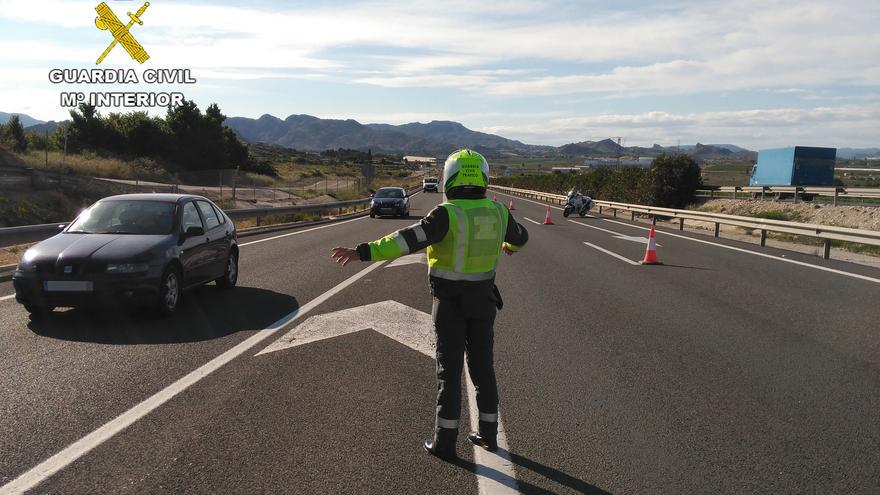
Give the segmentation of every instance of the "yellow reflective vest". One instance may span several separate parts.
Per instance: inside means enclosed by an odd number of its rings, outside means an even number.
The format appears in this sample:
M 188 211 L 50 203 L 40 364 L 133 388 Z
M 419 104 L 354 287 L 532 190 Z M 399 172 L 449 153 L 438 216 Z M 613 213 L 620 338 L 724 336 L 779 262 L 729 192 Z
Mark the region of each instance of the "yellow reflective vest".
M 449 213 L 449 231 L 442 241 L 431 245 L 427 249 L 429 272 L 431 276 L 449 280 L 478 281 L 493 279 L 500 256 L 501 248 L 507 230 L 508 212 L 504 206 L 486 198 L 480 199 L 455 199 L 441 204 Z

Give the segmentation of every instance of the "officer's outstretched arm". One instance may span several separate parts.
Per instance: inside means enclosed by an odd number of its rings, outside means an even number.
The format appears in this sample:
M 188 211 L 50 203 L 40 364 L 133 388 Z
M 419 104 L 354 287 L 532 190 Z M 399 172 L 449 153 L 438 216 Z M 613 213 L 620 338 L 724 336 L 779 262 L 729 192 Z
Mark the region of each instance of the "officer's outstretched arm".
M 359 244 L 356 249 L 362 261 L 378 261 L 395 259 L 408 254 L 416 252 L 442 240 L 448 231 L 449 219 L 447 210 L 439 205 L 418 223 L 406 228 L 399 230 L 380 239 L 367 243 Z
M 508 220 L 507 229 L 502 247 L 509 254 L 516 252 L 526 244 L 528 240 L 528 232 L 522 225 L 516 222 L 512 214 L 508 212 L 509 217 Z

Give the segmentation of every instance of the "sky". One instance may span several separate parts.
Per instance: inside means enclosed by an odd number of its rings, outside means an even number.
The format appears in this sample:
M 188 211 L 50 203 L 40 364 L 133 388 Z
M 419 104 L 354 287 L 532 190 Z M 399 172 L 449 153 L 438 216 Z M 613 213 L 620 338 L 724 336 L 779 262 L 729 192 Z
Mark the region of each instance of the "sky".
M 95 59 L 114 38 L 94 25 L 96 0 L 0 0 L 0 111 L 25 113 L 41 120 L 63 120 L 69 113 L 59 104 L 61 91 L 180 91 L 203 108 L 215 101 L 227 116 L 257 117 L 268 113 L 282 118 L 294 114 L 392 124 L 454 119 L 469 128 L 535 144 L 554 145 L 619 136 L 625 145 L 732 143 L 752 149 L 781 146 L 878 147 L 880 143 L 880 6 L 878 0 L 788 1 L 569 1 L 499 0 L 488 2 L 451 0 L 367 1 L 153 1 L 131 32 L 152 57 L 141 66 L 117 46 L 99 68 L 146 69 L 190 69 L 196 85 L 98 85 L 52 84 L 47 77 L 51 69 L 95 69 Z M 124 23 L 144 2 L 106 1 Z

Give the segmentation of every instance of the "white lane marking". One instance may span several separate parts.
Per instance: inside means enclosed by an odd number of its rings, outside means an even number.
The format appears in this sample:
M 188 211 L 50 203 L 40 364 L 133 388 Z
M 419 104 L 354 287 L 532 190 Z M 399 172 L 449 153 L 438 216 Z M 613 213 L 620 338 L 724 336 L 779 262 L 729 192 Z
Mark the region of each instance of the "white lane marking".
M 322 229 L 341 225 L 360 220 L 368 217 L 359 217 L 354 219 L 339 222 L 331 223 L 324 225 L 304 230 L 301 230 L 280 235 L 262 239 L 240 244 L 237 245 L 241 247 L 277 239 L 295 235 L 297 235 Z
M 498 433 L 497 437 L 498 449 L 495 453 L 489 452 L 482 448 L 474 445 L 474 451 L 475 469 L 478 481 L 478 491 L 480 495 L 490 495 L 513 494 L 519 493 L 512 460 L 510 456 L 509 449 L 500 414 L 498 420 Z M 479 413 L 477 408 L 475 387 L 471 380 L 469 372 L 465 372 L 467 398 L 469 405 L 471 429 L 478 432 L 478 423 Z
M 537 225 L 541 225 L 542 224 L 538 222 L 527 217 L 521 217 L 525 220 Z
M 584 244 L 614 257 L 633 265 L 639 266 L 639 263 L 633 261 L 623 256 L 605 249 L 593 244 L 588 242 L 584 242 Z
M 331 297 L 385 263 L 378 262 L 370 265 L 313 300 L 277 321 L 267 328 L 259 332 L 203 365 L 84 437 L 65 448 L 0 488 L 0 495 L 9 495 L 21 493 L 31 489 L 83 456 L 191 386 L 301 317 Z
M 573 220 L 568 221 L 588 228 L 589 228 L 605 232 L 611 234 L 615 236 L 619 236 L 623 235 L 623 234 L 613 231 L 599 227 L 590 225 Z
M 431 315 L 393 300 L 355 307 L 311 317 L 256 354 L 257 356 L 348 334 L 364 330 L 371 329 L 403 344 L 412 349 L 433 359 L 435 355 L 435 340 Z
M 407 255 L 396 259 L 387 265 L 386 268 L 401 266 L 412 264 L 427 264 L 427 257 L 425 253 L 417 253 L 415 254 Z
M 539 205 L 546 208 L 548 206 L 561 211 L 565 208 L 552 205 L 547 204 L 517 196 L 514 196 L 500 192 L 498 193 L 521 201 L 525 201 Z
M 772 255 L 712 242 L 671 233 L 655 229 L 656 233 L 680 238 L 692 241 L 750 254 L 770 259 L 794 264 L 819 270 L 851 277 L 876 283 L 880 283 L 880 279 L 817 265 L 805 262 L 783 258 Z M 650 228 L 633 225 L 618 221 L 605 218 L 600 218 L 604 221 L 644 230 L 650 230 Z M 551 205 L 530 200 L 523 198 L 519 198 L 545 207 L 550 206 L 551 208 L 562 209 Z M 511 196 L 503 193 L 499 193 L 506 196 Z
M 638 237 L 628 236 L 624 234 L 594 226 L 586 224 L 573 220 L 569 220 L 570 222 L 586 227 L 602 231 L 613 235 L 615 238 L 639 243 L 643 244 L 647 244 L 649 242 L 648 238 L 642 237 Z M 658 243 L 657 246 L 662 248 L 662 245 Z M 592 216 L 591 216 L 591 218 L 597 218 Z
M 11 299 L 15 297 L 15 294 L 11 294 L 6 296 L 0 297 L 0 302 Z
M 656 234 L 661 235 L 666 235 L 705 244 L 745 253 L 778 261 L 790 263 L 819 270 L 851 277 L 875 283 L 880 283 L 880 279 L 872 277 L 844 271 L 800 261 L 758 252 L 742 248 L 735 247 L 672 233 L 655 229 Z M 650 228 L 633 225 L 618 221 L 606 219 L 602 219 L 606 221 L 643 230 L 650 230 Z
M 643 244 L 647 244 L 649 241 L 649 239 L 644 237 L 638 237 L 628 236 L 621 233 L 586 224 L 573 220 L 569 220 L 570 222 L 586 227 L 602 231 L 613 235 L 614 238 L 620 239 Z M 658 243 L 657 246 L 660 247 L 664 247 Z

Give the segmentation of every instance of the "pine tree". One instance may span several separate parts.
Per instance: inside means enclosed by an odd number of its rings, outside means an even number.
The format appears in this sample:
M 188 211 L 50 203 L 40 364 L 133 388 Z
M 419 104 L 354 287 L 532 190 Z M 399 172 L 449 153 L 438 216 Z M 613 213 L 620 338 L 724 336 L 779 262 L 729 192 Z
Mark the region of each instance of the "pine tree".
M 24 129 L 21 123 L 18 115 L 13 115 L 8 122 L 8 128 L 12 142 L 14 151 L 23 152 L 27 150 L 27 139 L 25 135 Z

